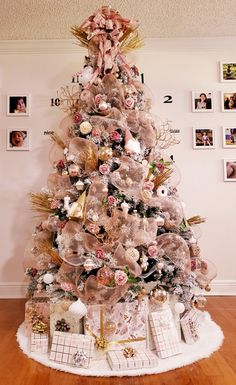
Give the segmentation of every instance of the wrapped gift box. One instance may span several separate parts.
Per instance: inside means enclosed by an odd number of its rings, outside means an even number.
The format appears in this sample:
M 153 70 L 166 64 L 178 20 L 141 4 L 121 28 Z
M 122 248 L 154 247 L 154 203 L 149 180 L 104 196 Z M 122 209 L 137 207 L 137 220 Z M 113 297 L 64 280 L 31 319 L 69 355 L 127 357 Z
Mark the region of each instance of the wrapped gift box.
M 47 353 L 48 351 L 48 342 L 49 344 L 48 334 L 40 333 L 36 333 L 32 332 L 31 335 L 31 339 L 30 348 L 31 352 L 43 353 Z
M 188 344 L 192 344 L 196 342 L 199 338 L 198 330 L 201 322 L 202 316 L 202 312 L 196 309 L 192 309 L 188 311 L 187 311 L 181 319 L 181 321 L 180 321 L 183 334 L 186 343 Z
M 110 366 L 112 370 L 123 370 L 132 369 L 147 368 L 157 366 L 158 361 L 157 356 L 150 351 L 148 350 L 137 351 L 132 357 L 127 358 L 124 354 L 123 350 L 117 351 L 112 351 L 112 350 L 107 353 L 107 359 Z
M 172 313 L 170 308 L 166 306 L 166 307 L 158 310 L 149 314 L 149 318 L 151 331 L 154 341 L 157 353 L 160 358 L 164 358 L 172 356 L 181 353 L 181 347 L 177 330 L 174 321 Z
M 94 353 L 97 359 L 104 357 L 105 350 L 120 350 L 128 344 L 132 342 L 132 346 L 133 346 L 139 349 L 146 349 L 147 345 L 146 336 L 147 338 L 147 303 L 146 300 L 139 301 L 119 303 L 111 306 L 107 305 L 92 305 L 88 306 L 88 311 L 84 321 L 85 322 L 84 326 L 85 334 L 93 336 L 96 349 Z M 103 346 L 106 349 L 102 349 Z
M 55 331 L 53 335 L 52 345 L 51 346 L 50 359 L 60 363 L 79 367 L 88 368 L 89 366 L 93 351 L 94 342 L 92 337 L 74 333 Z
M 67 300 L 62 300 L 55 303 L 51 303 L 50 306 L 50 335 L 52 339 L 54 332 L 55 330 L 56 332 L 56 326 L 57 322 L 62 320 L 63 318 L 69 327 L 69 330 L 67 330 L 71 333 L 75 333 L 82 334 L 83 332 L 83 321 L 79 319 L 75 315 L 71 314 L 68 310 L 73 301 Z
M 29 337 L 30 336 L 32 331 L 33 325 L 39 321 L 44 323 L 46 325 L 47 329 L 49 329 L 50 319 L 50 307 L 48 298 L 33 298 L 29 300 L 28 300 L 25 305 L 25 327 L 26 333 Z M 46 332 L 46 327 L 45 330 Z

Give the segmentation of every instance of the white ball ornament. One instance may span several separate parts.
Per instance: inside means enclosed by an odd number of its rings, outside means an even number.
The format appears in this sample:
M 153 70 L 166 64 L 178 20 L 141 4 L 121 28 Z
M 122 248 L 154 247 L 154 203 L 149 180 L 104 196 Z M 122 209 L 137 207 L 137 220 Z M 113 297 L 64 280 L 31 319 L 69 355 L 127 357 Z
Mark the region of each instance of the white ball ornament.
M 163 185 L 162 185 L 158 187 L 156 191 L 158 197 L 163 197 L 168 195 L 168 191 L 166 187 Z
M 81 72 L 80 70 L 79 77 L 79 83 L 83 85 L 84 86 L 88 83 L 89 83 L 92 78 L 93 74 L 93 68 L 90 66 L 86 66 Z
M 108 108 L 108 106 L 106 102 L 105 101 L 101 101 L 99 104 L 99 106 L 98 106 L 100 111 L 106 111 Z
M 185 309 L 185 305 L 182 303 L 179 302 L 174 305 L 174 309 L 176 314 L 181 314 L 183 313 Z
M 50 284 L 54 281 L 54 277 L 51 273 L 47 273 L 45 274 L 44 274 L 43 278 L 43 282 L 46 284 Z
M 78 299 L 78 300 L 72 303 L 69 308 L 68 311 L 74 315 L 79 319 L 80 319 L 86 315 L 87 313 L 87 309 L 86 307 L 80 299 Z

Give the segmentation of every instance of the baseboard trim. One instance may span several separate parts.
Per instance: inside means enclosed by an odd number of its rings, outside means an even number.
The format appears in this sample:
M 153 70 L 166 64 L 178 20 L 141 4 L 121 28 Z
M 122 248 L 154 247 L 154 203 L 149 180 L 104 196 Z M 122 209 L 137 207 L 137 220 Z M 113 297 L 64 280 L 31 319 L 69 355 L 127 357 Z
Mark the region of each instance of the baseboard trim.
M 0 282 L 0 298 L 4 299 L 5 298 L 25 298 L 26 296 L 27 287 L 27 283 L 15 282 Z M 236 294 L 236 280 L 214 280 L 211 284 L 211 291 L 206 293 L 206 295 L 211 296 L 223 295 L 230 296 L 235 296 Z

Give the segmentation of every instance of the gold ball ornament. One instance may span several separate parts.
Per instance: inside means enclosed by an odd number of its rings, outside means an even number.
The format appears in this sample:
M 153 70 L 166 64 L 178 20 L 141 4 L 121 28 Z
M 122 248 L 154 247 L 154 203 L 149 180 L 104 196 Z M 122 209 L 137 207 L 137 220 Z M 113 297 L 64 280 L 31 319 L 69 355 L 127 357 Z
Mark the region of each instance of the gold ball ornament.
M 98 158 L 103 161 L 106 161 L 112 158 L 113 155 L 112 148 L 108 147 L 101 147 L 98 152 Z
M 150 292 L 150 294 L 151 298 L 158 302 L 162 304 L 166 302 L 168 297 L 166 290 L 165 290 L 161 288 L 156 288 L 154 289 Z
M 210 292 L 211 290 L 211 288 L 208 284 L 205 288 L 205 291 Z
M 116 330 L 116 324 L 112 321 L 108 320 L 108 322 L 107 320 L 104 326 L 104 329 L 105 335 L 109 336 L 114 334 Z

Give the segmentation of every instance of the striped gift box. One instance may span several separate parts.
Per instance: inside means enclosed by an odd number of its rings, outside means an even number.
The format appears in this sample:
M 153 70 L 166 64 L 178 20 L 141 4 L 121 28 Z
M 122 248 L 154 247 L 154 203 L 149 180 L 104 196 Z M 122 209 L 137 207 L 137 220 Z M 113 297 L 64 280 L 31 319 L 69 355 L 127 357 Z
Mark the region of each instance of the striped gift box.
M 158 362 L 157 356 L 150 351 L 148 350 L 137 351 L 132 357 L 126 357 L 123 350 L 118 350 L 114 351 L 110 350 L 112 351 L 107 352 L 107 360 L 112 370 L 123 370 L 132 369 L 147 368 L 157 366 Z
M 175 325 L 173 316 L 170 307 L 166 307 L 162 308 L 155 312 L 151 312 L 149 315 L 149 319 L 151 332 L 153 337 L 157 353 L 160 358 L 165 358 L 181 353 L 181 347 L 179 339 L 178 332 Z
M 53 335 L 52 345 L 51 346 L 50 359 L 60 363 L 79 367 L 88 368 L 90 363 L 91 358 L 93 353 L 94 342 L 91 336 L 65 332 L 55 331 Z

